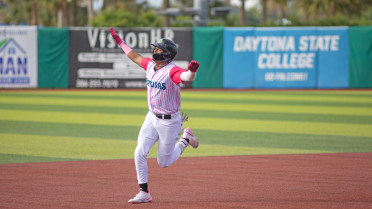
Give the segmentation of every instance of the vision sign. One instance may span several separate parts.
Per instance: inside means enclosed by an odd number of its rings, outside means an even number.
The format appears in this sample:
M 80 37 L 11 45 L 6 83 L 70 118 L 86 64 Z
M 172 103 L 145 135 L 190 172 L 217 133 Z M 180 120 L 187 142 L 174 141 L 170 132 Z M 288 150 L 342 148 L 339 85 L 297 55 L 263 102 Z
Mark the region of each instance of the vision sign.
M 133 62 L 124 54 L 122 50 L 115 42 L 110 33 L 109 28 L 72 28 L 70 31 L 70 75 L 69 86 L 79 88 L 146 88 L 146 71 Z M 155 43 L 159 38 L 166 38 L 174 40 L 179 48 L 178 53 L 175 59 L 175 63 L 181 67 L 187 69 L 188 64 L 192 58 L 192 29 L 188 28 L 115 28 L 115 29 L 128 46 L 145 57 L 151 57 L 153 48 L 150 43 Z

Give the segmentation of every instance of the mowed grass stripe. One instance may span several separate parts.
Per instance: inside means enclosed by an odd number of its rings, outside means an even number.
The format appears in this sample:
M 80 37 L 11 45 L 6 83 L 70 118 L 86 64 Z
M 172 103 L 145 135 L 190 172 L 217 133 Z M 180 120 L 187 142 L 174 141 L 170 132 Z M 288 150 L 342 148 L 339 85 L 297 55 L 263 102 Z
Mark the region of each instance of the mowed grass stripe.
M 138 90 L 122 89 L 124 90 L 110 89 L 111 90 L 105 89 L 69 89 L 65 90 L 59 89 L 58 90 L 34 89 L 21 90 L 11 91 L 7 90 L 3 91 L 2 92 L 0 88 L 0 93 L 4 95 L 8 94 L 9 95 L 14 95 L 21 94 L 39 96 L 47 95 L 56 96 L 62 95 L 67 96 L 83 96 L 81 97 L 88 96 L 125 96 L 142 97 L 146 97 L 147 93 L 146 89 Z
M 144 116 L 136 115 L 128 115 L 108 114 L 86 113 L 80 113 L 58 112 L 35 111 L 9 110 L 0 110 L 0 120 L 20 121 L 43 122 L 67 123 L 80 124 L 92 124 L 101 125 L 134 126 L 138 126 L 142 124 L 144 120 Z
M 0 134 L 0 154 L 2 155 L 25 156 L 30 156 L 31 160 L 36 157 L 44 157 L 44 160 L 56 158 L 60 159 L 64 158 L 67 160 L 71 159 L 92 160 L 121 159 L 133 159 L 134 151 L 137 142 L 124 140 L 104 140 L 93 138 L 60 137 L 54 136 L 31 135 L 11 134 Z M 321 150 L 304 150 L 280 148 L 243 147 L 232 146 L 212 145 L 202 144 L 197 150 L 191 149 L 186 149 L 182 155 L 183 157 L 190 156 L 225 156 L 238 155 L 261 154 L 277 154 L 312 153 L 324 153 L 325 151 Z M 148 157 L 155 158 L 157 151 L 157 143 L 150 152 Z M 328 153 L 333 151 L 326 151 Z
M 204 110 L 237 111 L 260 112 L 292 113 L 313 114 L 320 114 L 343 115 L 365 115 L 372 116 L 372 107 L 368 108 L 364 107 L 329 107 L 309 105 L 295 106 L 297 105 L 280 105 L 272 104 L 268 105 L 260 104 L 226 104 L 220 103 L 208 104 L 200 102 L 193 102 L 191 103 L 187 102 L 183 102 L 182 104 L 185 110 L 189 109 L 194 110 Z
M 292 95 L 294 96 L 282 95 L 271 95 L 253 94 L 249 93 L 236 95 L 234 94 L 228 96 L 221 94 L 206 94 L 203 92 L 187 92 L 182 94 L 183 101 L 192 102 L 220 103 L 265 104 L 270 104 L 274 103 L 278 105 L 318 105 L 325 106 L 366 107 L 370 107 L 372 104 L 372 98 L 354 98 L 352 100 L 347 96 L 338 97 L 320 96 L 300 96 Z M 45 93 L 30 94 L 24 93 L 8 93 L 3 95 L 4 99 L 8 99 L 5 97 L 36 98 L 48 98 L 71 99 L 91 99 L 102 100 L 109 99 L 107 100 L 131 101 L 135 101 L 137 100 L 142 101 L 146 100 L 146 95 L 143 95 L 143 92 L 138 92 L 138 95 L 133 94 L 121 94 L 107 95 L 97 94 L 99 95 L 89 94 L 85 95 L 81 94 L 52 94 L 47 92 Z M 2 98 L 0 95 L 0 101 Z
M 93 160 L 108 159 L 133 158 L 134 153 L 134 149 L 136 146 L 136 141 L 130 140 L 120 140 L 89 138 L 67 137 L 55 136 L 33 135 L 11 134 L 0 134 L 0 153 L 5 154 L 10 154 L 31 156 L 40 157 L 67 158 L 78 159 Z
M 351 124 L 372 124 L 372 116 L 348 115 L 315 114 L 293 113 L 264 112 L 259 112 L 237 111 L 218 111 L 196 110 L 185 110 L 188 114 L 190 116 L 190 120 L 192 120 L 194 116 L 199 117 L 209 118 L 246 119 L 262 120 L 283 121 L 315 122 L 338 123 Z
M 230 90 L 224 89 L 226 90 L 216 90 L 218 91 L 210 90 L 200 90 L 182 91 L 183 96 L 184 95 L 189 93 L 193 95 L 196 94 L 205 96 L 216 97 L 239 97 L 252 96 L 254 95 L 259 96 L 270 97 L 274 97 L 278 96 L 283 98 L 288 97 L 295 97 L 299 98 L 304 97 L 319 97 L 338 98 L 340 97 L 363 98 L 367 99 L 372 97 L 372 90 L 328 90 L 330 91 L 324 90 L 305 90 L 307 89 L 299 90 L 280 89 L 276 90 L 262 90 L 258 89 L 252 90 Z
M 304 122 L 282 121 L 260 120 L 238 119 L 222 119 L 200 118 L 196 118 L 192 121 L 190 121 L 190 127 L 197 127 L 203 129 L 217 130 L 240 131 L 269 132 L 274 133 L 288 133 L 305 134 L 324 135 L 347 136 L 351 136 L 372 137 L 372 125 L 356 124 L 341 124 L 318 122 Z
M 0 133 L 17 134 L 21 134 L 25 135 L 29 134 L 34 135 L 59 136 L 71 137 L 92 138 L 124 140 L 132 140 L 136 141 L 140 130 L 140 126 L 127 126 L 105 125 L 85 124 L 63 123 L 39 122 L 22 121 L 18 121 L 0 120 Z
M 5 103 L 1 104 L 0 102 L 0 109 L 5 110 L 24 110 L 49 111 L 54 112 L 52 111 L 61 112 L 71 112 L 94 113 L 98 113 L 121 114 L 141 114 L 146 115 L 148 111 L 148 107 L 141 108 L 133 107 L 116 107 L 94 106 L 81 106 L 59 105 L 53 105 L 31 104 L 19 104 Z
M 294 133 L 305 134 L 326 135 L 351 136 L 372 137 L 372 125 L 356 124 L 341 124 L 318 122 L 302 122 L 261 120 L 239 119 L 204 118 L 199 117 L 194 117 L 192 121 L 188 122 L 188 125 L 192 127 L 197 127 L 201 129 L 236 131 L 250 131 L 261 132 L 284 133 Z M 33 111 L 6 110 L 0 110 L 0 120 L 21 121 L 46 122 L 83 124 L 107 125 L 128 126 L 139 126 L 143 123 L 144 117 L 143 115 L 128 115 L 106 114 L 82 113 L 55 112 Z
M 253 94 L 258 94 L 273 95 L 271 94 L 280 95 L 293 95 L 314 96 L 332 96 L 330 97 L 337 96 L 358 97 L 372 98 L 372 90 L 368 89 L 358 89 L 340 90 L 336 89 L 332 90 L 326 90 L 322 89 L 314 90 L 309 90 L 303 89 L 299 90 L 281 89 L 283 90 L 278 89 L 280 90 L 255 90 L 249 92 Z
M 251 91 L 227 90 L 215 91 L 207 90 L 183 89 L 181 94 L 185 98 L 208 98 L 223 99 L 227 98 L 232 99 L 257 99 L 276 100 L 299 101 L 336 101 L 340 102 L 345 101 L 349 101 L 351 96 L 355 102 L 372 102 L 372 91 L 360 90 L 314 90 L 316 91 L 308 90 L 257 90 Z M 112 90 L 66 90 L 50 91 L 30 90 L 32 89 L 24 91 L 6 91 L 0 92 L 4 95 L 12 95 L 33 96 L 70 97 L 76 98 L 77 97 L 90 97 L 105 98 L 109 97 L 116 98 L 124 97 L 135 98 L 146 98 L 146 89 L 129 91 L 127 90 L 118 91 Z
M 1 97 L 0 102 L 1 103 L 3 104 L 8 103 L 18 104 L 51 105 L 59 105 L 82 106 L 90 106 L 113 107 L 137 107 L 146 108 L 147 106 L 147 100 L 129 101 L 128 102 L 115 100 L 105 99 L 79 99 L 53 98 L 33 97 L 29 98 L 11 97 Z
M 146 102 L 146 95 L 142 95 L 141 93 L 137 94 L 123 95 L 113 95 L 107 94 L 109 95 L 82 94 L 65 94 L 58 92 L 52 94 L 50 93 L 7 93 L 0 96 L 0 100 L 7 97 L 12 98 L 18 98 L 16 97 L 23 98 L 47 98 L 68 99 L 89 99 L 104 100 L 108 99 L 109 100 L 119 100 L 123 101 L 142 100 L 140 101 L 145 100 Z
M 273 103 L 275 102 L 283 104 L 290 103 L 295 103 L 302 104 L 305 102 L 310 102 L 316 105 L 318 102 L 325 103 L 330 105 L 340 103 L 345 105 L 354 103 L 358 104 L 362 104 L 364 103 L 368 104 L 372 104 L 372 96 L 354 96 L 351 101 L 349 95 L 342 96 L 338 95 L 310 95 L 302 94 L 304 95 L 286 94 L 278 94 L 274 93 L 268 94 L 253 92 L 255 93 L 247 92 L 243 94 L 236 94 L 236 92 L 228 92 L 227 94 L 223 92 L 216 94 L 207 93 L 201 92 L 187 92 L 182 94 L 182 98 L 188 100 L 188 99 L 201 100 L 208 100 L 217 102 L 223 100 L 231 102 L 250 102 Z
M 191 121 L 194 116 L 200 117 L 217 118 L 229 118 L 246 119 L 263 120 L 286 121 L 297 121 L 320 122 L 338 123 L 357 124 L 372 124 L 372 116 L 337 115 L 321 114 L 312 114 L 290 113 L 262 112 L 234 111 L 221 111 L 217 110 L 213 111 L 205 110 L 188 110 L 186 109 Z M 148 111 L 148 108 L 125 107 L 110 107 L 88 106 L 78 106 L 56 105 L 23 104 L 0 103 L 0 109 L 5 110 L 26 110 L 68 112 L 100 113 L 119 114 L 132 114 L 136 115 L 141 114 L 145 116 Z
M 216 99 L 200 98 L 194 99 L 196 98 L 183 98 L 183 102 L 202 102 L 207 104 L 205 105 L 213 105 L 216 103 L 225 103 L 226 105 L 235 104 L 245 104 L 254 105 L 252 104 L 259 105 L 272 105 L 274 104 L 280 106 L 290 105 L 293 106 L 307 106 L 312 105 L 310 106 L 333 107 L 367 107 L 367 108 L 372 106 L 372 101 L 371 103 L 363 102 L 347 101 L 349 102 L 343 101 L 344 102 L 332 101 L 312 101 L 308 100 L 300 101 L 278 100 L 255 100 L 251 99 L 247 100 L 241 100 L 225 99 L 227 98 L 221 99 Z
M 236 104 L 216 103 L 211 104 L 203 102 L 191 102 L 183 101 L 181 108 L 185 110 L 191 110 L 236 111 L 261 112 L 293 113 L 315 114 L 358 115 L 362 115 L 372 116 L 372 107 L 335 107 L 307 105 L 298 106 L 294 105 L 280 105 L 272 104 L 268 105 L 260 104 Z M 148 107 L 146 101 L 134 101 L 126 102 L 115 100 L 106 100 L 84 99 L 71 99 L 49 98 L 12 98 L 2 97 L 0 104 L 7 104 L 11 103 L 16 104 L 28 104 L 59 105 L 82 106 L 120 107 L 129 107 L 144 108 Z
M 289 134 L 280 133 L 260 132 L 232 131 L 226 131 L 192 128 L 194 132 L 200 140 L 200 145 L 217 145 L 242 147 L 269 148 L 273 150 L 277 148 L 291 150 L 316 150 L 320 152 L 372 152 L 372 138 L 364 137 L 336 136 L 323 135 Z M 35 135 L 52 136 L 59 136 L 79 138 L 95 138 L 103 140 L 109 139 L 124 140 L 131 140 L 136 141 L 139 133 L 140 127 L 124 126 L 94 125 L 79 124 L 57 123 L 29 122 L 15 121 L 0 121 L 0 133 L 7 134 Z
M 82 160 L 84 159 L 80 159 L 74 158 L 76 159 L 70 158 L 64 158 L 50 157 L 32 156 L 27 155 L 11 154 L 1 154 L 0 152 L 0 164 L 17 163 L 23 163 L 28 162 L 26 163 L 39 162 L 48 162 L 67 161 L 75 161 Z

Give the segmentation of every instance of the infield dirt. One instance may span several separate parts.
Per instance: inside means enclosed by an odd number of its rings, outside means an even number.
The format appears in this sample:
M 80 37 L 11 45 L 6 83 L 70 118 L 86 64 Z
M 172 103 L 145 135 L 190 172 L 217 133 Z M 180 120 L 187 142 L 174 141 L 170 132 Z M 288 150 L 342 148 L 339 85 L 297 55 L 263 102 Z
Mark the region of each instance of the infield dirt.
M 138 192 L 138 188 L 133 160 L 80 161 L 18 164 L 0 164 L 0 208 L 4 209 L 9 208 L 15 209 L 34 208 L 40 209 L 49 208 L 139 208 L 164 209 L 185 208 L 189 209 L 198 208 L 208 209 L 231 208 L 338 208 L 372 208 L 372 153 L 343 153 L 337 154 L 266 155 L 219 157 L 181 157 L 175 164 L 168 168 L 160 168 L 157 164 L 155 159 L 149 159 L 149 187 L 154 202 L 140 205 L 130 205 L 126 202 Z

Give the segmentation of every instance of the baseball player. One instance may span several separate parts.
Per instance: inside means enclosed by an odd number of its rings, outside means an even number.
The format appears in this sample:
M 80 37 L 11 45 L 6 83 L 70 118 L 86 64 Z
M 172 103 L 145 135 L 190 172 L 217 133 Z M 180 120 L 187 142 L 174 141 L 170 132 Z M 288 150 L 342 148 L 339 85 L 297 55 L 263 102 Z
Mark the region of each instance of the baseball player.
M 110 28 L 111 34 L 116 42 L 130 59 L 146 71 L 147 97 L 149 110 L 139 133 L 137 146 L 135 150 L 135 164 L 140 192 L 132 199 L 128 201 L 130 204 L 151 202 L 152 198 L 148 189 L 148 174 L 147 155 L 154 144 L 158 141 L 157 161 L 160 166 L 164 168 L 173 164 L 179 157 L 188 145 L 194 148 L 198 148 L 199 142 L 194 135 L 191 129 L 187 128 L 183 131 L 182 137 L 178 140 L 179 137 L 182 132 L 182 118 L 179 111 L 181 99 L 180 94 L 180 83 L 186 83 L 195 79 L 199 64 L 197 61 L 191 61 L 187 71 L 175 65 L 173 61 L 177 53 L 178 48 L 174 42 L 168 39 L 159 39 L 156 43 L 151 44 L 154 48 L 152 58 L 145 58 L 126 45 L 113 28 Z

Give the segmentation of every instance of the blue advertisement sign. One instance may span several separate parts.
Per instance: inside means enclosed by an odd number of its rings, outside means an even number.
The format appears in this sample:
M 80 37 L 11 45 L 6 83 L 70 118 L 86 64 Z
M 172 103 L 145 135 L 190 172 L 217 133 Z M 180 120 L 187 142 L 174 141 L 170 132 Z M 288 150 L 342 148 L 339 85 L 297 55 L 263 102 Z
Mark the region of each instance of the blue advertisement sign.
M 326 27 L 324 28 L 318 28 L 318 36 L 323 38 L 324 45 L 319 45 L 318 49 L 319 53 L 319 62 L 318 69 L 319 73 L 318 78 L 318 88 L 349 88 L 349 58 L 348 27 Z
M 225 29 L 224 38 L 224 88 L 318 88 L 347 87 L 348 81 L 348 46 L 347 28 L 328 28 L 306 27 L 296 27 L 292 28 L 273 28 Z
M 244 43 L 244 37 L 254 36 L 254 28 L 224 28 L 224 45 L 223 54 L 224 60 L 223 64 L 224 74 L 223 84 L 224 88 L 254 88 L 254 68 L 255 64 L 254 59 L 254 52 L 242 50 L 244 48 L 240 45 Z
M 256 30 L 255 37 L 250 37 L 253 46 L 251 50 L 255 50 L 255 59 L 256 63 L 255 68 L 255 88 L 316 88 L 317 82 L 317 65 L 316 52 L 301 44 L 302 37 L 311 36 L 315 36 L 316 32 L 315 28 L 297 28 L 289 29 L 261 28 Z

